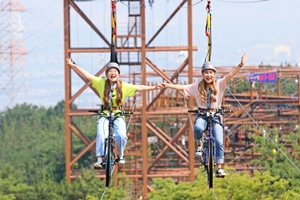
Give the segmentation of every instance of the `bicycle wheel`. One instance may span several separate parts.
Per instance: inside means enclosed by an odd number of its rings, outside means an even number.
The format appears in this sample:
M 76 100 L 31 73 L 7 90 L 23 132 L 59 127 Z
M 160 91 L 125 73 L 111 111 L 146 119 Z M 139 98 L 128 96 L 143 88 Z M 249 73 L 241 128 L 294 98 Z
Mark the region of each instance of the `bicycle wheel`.
M 213 141 L 211 138 L 208 143 L 208 161 L 207 172 L 208 180 L 209 188 L 213 188 L 213 172 L 214 174 L 213 169 L 214 164 L 213 151 Z
M 105 186 L 108 187 L 110 183 L 111 177 L 112 165 L 113 164 L 112 159 L 111 144 L 112 146 L 111 142 L 112 144 L 112 139 L 110 138 L 108 139 L 107 150 L 106 166 L 106 182 Z

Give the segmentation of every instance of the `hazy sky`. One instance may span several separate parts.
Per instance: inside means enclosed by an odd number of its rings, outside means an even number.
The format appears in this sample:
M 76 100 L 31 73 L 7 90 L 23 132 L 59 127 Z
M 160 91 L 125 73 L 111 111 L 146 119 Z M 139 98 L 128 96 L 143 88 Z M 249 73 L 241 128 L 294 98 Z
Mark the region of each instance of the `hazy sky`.
M 254 1 L 240 0 L 223 1 L 211 0 L 212 24 L 212 61 L 218 66 L 232 66 L 238 64 L 243 52 L 247 52 L 248 56 L 247 65 L 256 65 L 262 63 L 277 65 L 283 63 L 298 64 L 300 59 L 300 19 L 299 14 L 300 0 L 271 0 L 258 2 Z M 47 107 L 55 105 L 59 101 L 64 99 L 64 90 L 63 1 L 59 0 L 20 0 L 20 2 L 27 10 L 20 13 L 20 20 L 25 30 L 22 34 L 23 46 L 29 52 L 24 57 L 25 62 L 24 71 L 18 71 L 14 78 L 17 82 L 25 79 L 27 83 L 22 86 L 15 100 L 16 104 L 26 102 Z M 186 5 L 182 9 L 152 43 L 153 46 L 170 46 L 187 45 L 187 13 Z M 204 33 L 205 28 L 206 12 L 205 8 L 207 1 L 193 1 L 193 44 L 198 47 L 198 51 L 194 52 L 194 66 L 202 66 L 207 50 L 207 39 Z M 179 4 L 181 0 L 156 0 L 152 9 L 146 0 L 146 39 L 149 40 L 171 14 Z M 96 0 L 88 2 L 76 2 L 79 6 L 110 42 L 110 0 Z M 72 46 L 103 47 L 103 43 L 78 15 L 71 10 Z M 165 69 L 178 67 L 185 54 L 181 52 L 162 52 L 146 55 L 158 66 Z M 76 62 L 92 73 L 109 61 L 109 54 L 82 54 L 72 56 Z M 118 34 L 125 33 L 128 23 L 128 7 L 120 2 L 117 2 L 117 22 Z M 0 92 L 0 111 L 9 105 L 8 85 L 9 77 L 2 74 L 0 78 L 0 87 L 7 89 Z M 1 62 L 1 71 L 7 68 L 9 63 Z M 82 81 L 75 81 L 74 89 L 81 87 Z M 85 98 L 75 103 L 83 106 L 87 103 Z M 99 102 L 93 98 L 88 102 L 93 105 Z M 2 11 L 1 16 L 2 23 L 6 16 Z M 15 69 L 20 68 L 20 63 L 15 63 Z M 8 39 L 3 37 L 1 43 Z

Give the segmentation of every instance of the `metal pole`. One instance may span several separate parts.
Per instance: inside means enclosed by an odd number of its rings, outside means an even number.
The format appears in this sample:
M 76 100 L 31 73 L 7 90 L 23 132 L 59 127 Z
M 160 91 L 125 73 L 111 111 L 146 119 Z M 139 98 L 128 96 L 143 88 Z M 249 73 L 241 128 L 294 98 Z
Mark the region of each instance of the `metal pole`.
M 71 105 L 70 101 L 71 95 L 71 77 L 70 79 L 71 73 L 70 68 L 66 62 L 66 58 L 69 57 L 70 41 L 69 35 L 70 33 L 70 29 L 69 20 L 70 16 L 69 9 L 69 5 L 68 0 L 64 0 L 64 48 L 65 68 L 65 133 L 66 139 L 65 143 L 66 159 L 66 178 L 69 183 L 71 179 L 70 176 L 71 168 L 70 164 L 72 159 L 72 143 L 71 136 L 72 132 L 70 128 L 71 126 L 71 120 L 70 113 Z
M 189 83 L 192 83 L 193 81 L 193 51 L 192 46 L 193 48 L 193 43 L 192 36 L 193 38 L 192 29 L 193 31 L 192 26 L 193 26 L 192 21 L 192 8 L 193 8 L 192 4 L 192 0 L 188 0 L 187 25 L 188 23 L 188 48 L 189 46 L 188 53 L 189 57 L 188 58 L 188 74 L 189 72 L 188 79 Z M 189 125 L 188 138 L 189 144 L 188 142 L 189 156 L 189 163 L 190 175 L 189 177 L 190 181 L 194 181 L 194 176 L 195 178 L 194 171 L 194 153 L 195 148 L 193 132 L 191 125 Z M 193 99 L 190 98 L 188 105 L 189 109 L 193 109 Z

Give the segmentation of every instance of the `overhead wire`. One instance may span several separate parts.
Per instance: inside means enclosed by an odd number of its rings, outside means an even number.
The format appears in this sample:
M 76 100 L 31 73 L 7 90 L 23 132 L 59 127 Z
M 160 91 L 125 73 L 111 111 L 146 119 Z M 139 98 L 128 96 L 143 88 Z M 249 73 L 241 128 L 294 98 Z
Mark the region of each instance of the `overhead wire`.
M 129 7 L 129 5 L 124 3 L 122 0 L 115 0 L 116 3 L 119 1 L 124 5 L 128 7 Z M 139 7 L 143 6 L 145 1 L 143 1 L 142 5 L 141 3 Z
M 43 41 L 41 42 L 37 45 L 36 45 L 32 48 L 28 50 L 30 52 L 41 46 L 41 45 L 45 43 L 61 32 L 61 31 L 65 29 L 64 28 L 70 24 L 72 20 L 70 20 L 69 23 L 64 26 L 59 30 L 55 33 Z M 67 6 L 63 9 L 62 13 L 59 14 L 55 16 L 52 20 L 47 23 L 47 25 L 54 21 L 58 16 L 64 13 L 64 10 L 66 10 L 68 6 Z M 43 29 L 39 29 L 39 30 L 35 32 L 35 33 L 28 37 L 23 40 L 23 41 L 28 39 L 35 35 L 38 31 L 42 30 Z M 8 64 L 8 62 L 4 62 L 0 64 L 0 66 L 2 66 L 6 64 Z M 20 55 L 15 57 L 17 58 L 16 59 L 20 58 L 22 56 Z M 71 18 L 73 19 L 76 17 Z M 85 7 L 87 5 L 86 3 Z M 45 27 L 44 25 L 43 28 Z
M 252 0 L 240 1 L 242 0 L 237 1 L 233 1 L 221 0 L 216 0 L 218 1 L 228 3 L 240 3 L 238 4 L 245 3 L 259 3 L 267 1 L 270 1 L 268 0 Z
M 48 20 L 41 16 L 45 15 L 45 11 L 46 11 L 51 8 L 52 9 L 53 9 L 53 5 L 58 1 L 60 0 L 55 0 L 57 1 L 52 1 L 52 3 L 48 5 L 44 6 L 47 8 L 44 9 L 32 18 L 31 18 L 27 21 L 26 21 L 22 24 L 25 25 L 29 23 L 30 22 L 31 22 L 38 17 L 42 18 L 46 20 Z
M 205 0 L 200 0 L 190 6 L 182 6 L 182 8 L 186 8 L 195 6 L 200 3 L 204 1 Z
M 52 3 L 46 6 L 46 8 L 40 12 L 38 13 L 40 14 L 36 15 L 28 20 L 22 23 L 22 27 L 23 26 L 34 20 L 38 17 L 45 19 L 46 18 L 41 17 L 41 14 L 45 14 L 45 10 L 46 11 L 51 8 L 53 8 L 52 5 L 54 5 L 58 0 L 54 1 L 52 1 Z M 2 37 L 6 36 L 7 35 L 11 33 L 9 32 L 7 33 L 6 34 L 1 36 Z

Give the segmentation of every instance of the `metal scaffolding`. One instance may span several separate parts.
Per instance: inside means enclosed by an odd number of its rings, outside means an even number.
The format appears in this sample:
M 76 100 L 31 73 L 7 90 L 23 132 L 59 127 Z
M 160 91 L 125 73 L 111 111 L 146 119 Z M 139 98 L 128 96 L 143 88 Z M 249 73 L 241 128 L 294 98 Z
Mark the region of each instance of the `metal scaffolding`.
M 194 151 L 194 140 L 189 141 L 193 136 L 192 124 L 186 110 L 196 108 L 193 99 L 185 100 L 182 93 L 172 91 L 168 89 L 157 91 L 143 92 L 132 99 L 127 100 L 124 106 L 126 110 L 130 110 L 136 104 L 131 125 L 130 132 L 132 136 L 128 142 L 124 157 L 129 158 L 124 166 L 117 166 L 115 170 L 114 179 L 129 177 L 134 182 L 133 193 L 134 197 L 140 195 L 145 197 L 149 191 L 152 178 L 159 177 L 173 177 L 177 182 L 184 181 L 194 181 L 200 162 L 194 159 Z M 116 51 L 121 66 L 128 66 L 128 74 L 121 74 L 121 78 L 127 79 L 129 83 L 149 85 L 155 84 L 152 79 L 173 83 L 180 83 L 185 84 L 193 82 L 201 77 L 200 68 L 193 65 L 193 51 L 197 50 L 192 41 L 192 0 L 182 0 L 174 11 L 153 36 L 147 41 L 145 36 L 146 30 L 145 0 L 138 1 L 128 1 L 128 30 L 126 34 L 116 34 Z M 255 122 L 251 120 L 244 110 L 261 124 L 279 126 L 287 123 L 298 124 L 300 120 L 298 113 L 300 102 L 298 96 L 282 95 L 280 82 L 281 78 L 293 78 L 298 80 L 298 95 L 299 93 L 299 81 L 300 71 L 294 67 L 277 67 L 245 66 L 234 78 L 231 85 L 232 91 L 227 92 L 223 100 L 223 106 L 231 109 L 235 112 L 230 116 L 225 117 L 224 124 L 229 130 L 246 129 L 242 127 L 255 127 Z M 97 95 L 91 86 L 91 82 L 84 80 L 83 86 L 77 90 L 73 89 L 72 77 L 74 73 L 65 61 L 65 111 L 66 151 L 66 176 L 69 181 L 80 175 L 80 171 L 74 168 L 74 164 L 89 151 L 95 153 L 95 140 L 89 140 L 81 129 L 74 121 L 72 117 L 92 115 L 84 108 L 72 108 L 72 104 L 85 90 L 90 88 L 93 93 Z M 73 0 L 64 0 L 64 36 L 65 58 L 70 57 L 72 53 L 110 53 L 110 42 Z M 186 22 L 187 42 L 186 46 L 153 46 L 152 43 L 175 15 L 186 5 L 187 11 Z M 86 22 L 102 41 L 103 47 L 75 47 L 71 45 L 70 9 L 78 14 Z M 244 79 L 248 73 L 267 72 L 271 70 L 277 73 L 277 93 L 267 91 L 261 85 L 257 88 L 253 87 L 253 83 L 247 83 L 250 88 L 248 92 L 235 91 L 237 80 Z M 188 51 L 188 56 L 177 68 L 163 69 L 147 56 L 150 52 L 167 52 L 169 51 Z M 78 137 L 85 146 L 79 154 L 73 155 L 72 136 Z M 251 148 L 251 144 L 242 144 L 230 143 L 225 150 L 225 157 L 231 153 L 233 148 L 242 148 L 246 150 Z M 240 161 L 234 157 L 226 160 L 229 166 L 235 166 L 237 170 L 250 170 L 244 164 L 240 165 Z M 233 67 L 217 67 L 219 77 L 224 76 Z M 135 3 L 139 9 L 132 14 L 129 3 Z M 99 77 L 103 74 L 106 65 L 104 65 L 94 74 Z M 95 174 L 100 178 L 104 178 L 105 174 L 100 171 Z M 184 137 L 186 141 L 187 149 L 180 143 Z M 251 158 L 244 158 L 246 164 Z M 118 172 L 125 172 L 125 174 L 118 176 Z M 225 140 L 231 136 L 225 135 Z M 292 105 L 292 107 L 285 107 L 285 105 Z M 258 105 L 262 109 L 258 112 Z M 277 112 L 280 107 L 280 116 Z M 236 106 L 238 101 L 240 105 Z M 253 153 L 252 157 L 257 155 Z

